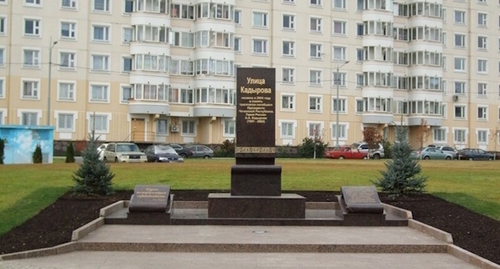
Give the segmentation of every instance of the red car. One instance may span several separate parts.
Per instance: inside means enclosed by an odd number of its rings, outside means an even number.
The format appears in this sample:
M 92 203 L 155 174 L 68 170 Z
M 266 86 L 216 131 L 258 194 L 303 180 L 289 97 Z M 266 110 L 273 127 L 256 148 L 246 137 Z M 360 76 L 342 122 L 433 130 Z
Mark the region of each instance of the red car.
M 339 159 L 367 159 L 367 152 L 361 152 L 357 149 L 353 149 L 349 147 L 344 146 L 340 146 L 342 147 L 338 148 L 328 151 L 325 152 L 325 156 L 326 158 Z

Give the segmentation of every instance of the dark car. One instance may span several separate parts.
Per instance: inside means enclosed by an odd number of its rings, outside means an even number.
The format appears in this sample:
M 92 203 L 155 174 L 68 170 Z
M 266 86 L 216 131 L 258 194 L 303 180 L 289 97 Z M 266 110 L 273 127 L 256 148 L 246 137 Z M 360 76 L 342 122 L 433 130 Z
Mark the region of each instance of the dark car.
M 181 157 L 185 158 L 192 157 L 193 155 L 193 151 L 190 149 L 181 145 L 177 144 L 166 144 L 164 145 L 169 146 L 173 148 Z
M 148 147 L 147 147 L 144 152 L 147 156 L 147 161 L 150 162 L 183 162 L 184 160 L 172 147 L 165 145 L 152 145 Z
M 184 147 L 191 149 L 193 153 L 193 157 L 205 158 L 206 159 L 214 157 L 214 153 L 212 149 L 204 145 L 200 145 L 190 144 L 192 145 L 187 145 Z
M 467 148 L 463 149 L 458 151 L 458 158 L 461 160 L 492 160 L 494 159 L 494 155 L 485 151 L 481 149 Z

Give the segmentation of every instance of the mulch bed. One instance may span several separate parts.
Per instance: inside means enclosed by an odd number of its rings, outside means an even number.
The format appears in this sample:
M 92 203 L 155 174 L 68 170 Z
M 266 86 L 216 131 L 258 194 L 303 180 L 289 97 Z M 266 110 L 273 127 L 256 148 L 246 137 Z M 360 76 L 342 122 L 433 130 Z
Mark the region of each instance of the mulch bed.
M 90 198 L 83 198 L 73 197 L 69 193 L 61 197 L 54 203 L 29 220 L 0 237 L 0 254 L 4 254 L 53 246 L 71 241 L 72 231 L 95 219 L 99 216 L 99 210 L 103 207 L 120 200 L 128 200 L 133 191 L 116 192 L 113 196 Z M 412 211 L 414 219 L 452 234 L 454 243 L 458 246 L 500 265 L 500 221 L 495 220 L 473 212 L 465 208 L 428 194 L 419 196 L 389 200 L 382 195 L 380 197 L 383 202 L 408 210 Z M 202 201 L 207 199 L 208 193 L 217 191 L 204 190 L 194 191 L 173 190 L 175 200 L 196 201 Z M 298 191 L 296 193 L 304 196 L 309 201 L 335 201 L 336 192 Z

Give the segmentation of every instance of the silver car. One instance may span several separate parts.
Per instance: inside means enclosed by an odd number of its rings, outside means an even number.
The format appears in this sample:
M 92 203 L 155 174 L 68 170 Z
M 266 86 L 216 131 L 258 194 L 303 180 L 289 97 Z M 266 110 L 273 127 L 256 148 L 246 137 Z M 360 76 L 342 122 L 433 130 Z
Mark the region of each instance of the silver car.
M 106 162 L 128 162 L 126 163 L 135 162 L 147 162 L 147 157 L 145 153 L 141 152 L 139 148 L 136 144 L 132 143 L 109 143 L 104 151 L 103 160 Z
M 206 159 L 214 157 L 214 153 L 212 149 L 204 145 L 198 145 L 190 144 L 192 145 L 187 145 L 184 147 L 190 149 L 194 152 L 193 153 L 192 157 L 204 158 Z
M 379 143 L 377 148 L 369 150 L 368 145 L 368 144 L 364 142 L 359 142 L 361 143 L 354 143 L 352 144 L 352 148 L 357 149 L 361 152 L 369 152 L 369 158 L 372 159 L 377 159 L 384 158 L 385 156 L 384 147 Z

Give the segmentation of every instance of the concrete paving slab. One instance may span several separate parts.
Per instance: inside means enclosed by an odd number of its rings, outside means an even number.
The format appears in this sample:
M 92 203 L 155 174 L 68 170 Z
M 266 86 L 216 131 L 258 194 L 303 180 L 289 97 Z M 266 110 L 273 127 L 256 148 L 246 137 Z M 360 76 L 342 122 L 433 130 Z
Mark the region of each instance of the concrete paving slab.
M 214 253 L 136 252 L 88 252 L 82 251 L 59 255 L 29 259 L 0 262 L 0 269 L 109 269 L 113 268 L 128 269 L 137 269 L 176 268 L 197 269 L 218 268 L 222 269 L 229 268 L 247 269 L 262 268 L 276 269 L 283 268 L 318 268 L 383 269 L 399 268 L 412 269 L 420 268 L 433 269 L 474 269 L 478 268 L 448 254 L 391 254 L 317 253 Z

